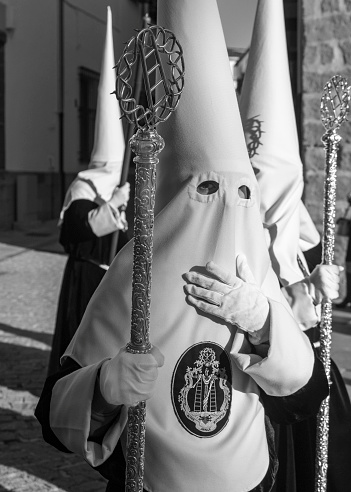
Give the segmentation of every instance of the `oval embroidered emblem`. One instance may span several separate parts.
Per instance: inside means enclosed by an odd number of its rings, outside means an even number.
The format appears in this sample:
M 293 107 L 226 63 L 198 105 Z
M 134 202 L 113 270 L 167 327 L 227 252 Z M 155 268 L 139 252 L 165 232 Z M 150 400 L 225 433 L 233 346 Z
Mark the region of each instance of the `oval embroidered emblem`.
M 174 370 L 172 378 L 172 397 L 173 407 L 179 421 L 188 432 L 198 437 L 212 437 L 222 431 L 229 419 L 231 399 L 231 387 L 232 379 L 230 359 L 224 348 L 214 342 L 202 342 L 192 346 L 182 354 Z

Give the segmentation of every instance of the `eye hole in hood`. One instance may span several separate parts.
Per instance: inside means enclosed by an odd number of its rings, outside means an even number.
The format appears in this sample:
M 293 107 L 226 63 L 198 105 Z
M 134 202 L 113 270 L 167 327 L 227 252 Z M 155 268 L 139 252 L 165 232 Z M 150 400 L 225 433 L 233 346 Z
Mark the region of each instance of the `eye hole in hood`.
M 201 183 L 197 186 L 197 192 L 202 195 L 209 195 L 213 194 L 217 192 L 219 188 L 219 183 L 215 181 L 209 180 L 211 181 L 205 181 Z
M 243 185 L 238 188 L 238 194 L 240 198 L 246 199 L 250 199 L 251 197 L 251 192 L 249 187 L 245 185 Z

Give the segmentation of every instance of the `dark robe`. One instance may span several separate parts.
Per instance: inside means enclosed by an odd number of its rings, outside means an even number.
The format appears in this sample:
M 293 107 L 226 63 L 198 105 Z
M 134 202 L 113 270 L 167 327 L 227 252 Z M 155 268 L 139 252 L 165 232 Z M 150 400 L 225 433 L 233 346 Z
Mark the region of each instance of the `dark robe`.
M 56 373 L 60 367 L 60 359 L 69 344 L 79 325 L 89 301 L 107 270 L 98 265 L 109 265 L 111 245 L 113 233 L 100 237 L 95 235 L 88 221 L 88 215 L 90 211 L 98 207 L 97 203 L 84 199 L 80 199 L 72 202 L 69 208 L 65 211 L 63 223 L 61 227 L 60 242 L 68 256 L 63 276 L 58 305 L 55 329 L 48 369 L 48 375 Z M 127 235 L 120 230 L 117 251 L 127 242 Z
M 275 486 L 272 492 L 315 492 L 315 470 L 316 448 L 317 417 L 312 417 L 304 421 L 290 425 L 274 425 L 276 446 L 279 462 L 279 468 Z M 351 481 L 351 404 L 345 383 L 335 362 L 331 358 L 330 375 L 331 381 L 329 405 L 329 436 L 327 482 L 327 492 L 342 492 L 349 490 Z M 321 242 L 316 247 L 304 253 L 310 272 L 322 261 L 322 255 Z M 306 333 L 312 342 L 317 342 L 319 338 L 319 331 L 317 327 L 309 329 Z
M 315 467 L 317 420 L 315 415 L 308 419 L 291 425 L 278 425 L 274 424 L 276 448 L 279 462 L 279 467 L 275 486 L 272 492 L 315 492 Z M 329 436 L 327 482 L 327 492 L 343 492 L 349 489 L 351 481 L 351 405 L 349 396 L 341 374 L 335 362 L 331 359 L 330 375 L 331 379 L 329 406 Z M 308 334 L 314 339 L 318 338 L 318 329 L 310 329 Z

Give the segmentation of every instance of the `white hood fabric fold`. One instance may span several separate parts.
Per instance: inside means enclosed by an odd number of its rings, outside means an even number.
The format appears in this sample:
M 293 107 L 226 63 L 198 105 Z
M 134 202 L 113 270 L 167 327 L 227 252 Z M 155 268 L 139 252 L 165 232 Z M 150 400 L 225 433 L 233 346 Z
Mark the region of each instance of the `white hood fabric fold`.
M 94 201 L 99 204 L 106 202 L 112 197 L 113 192 L 120 182 L 125 148 L 125 143 L 118 102 L 113 92 L 115 88 L 115 73 L 114 68 L 115 64 L 113 42 L 111 9 L 107 6 L 107 19 L 106 32 L 98 91 L 98 96 L 95 125 L 94 144 L 88 169 L 79 172 L 77 176 L 68 189 L 60 215 L 61 221 L 65 211 L 75 199 L 84 199 Z
M 299 248 L 298 241 L 300 230 L 300 205 L 303 188 L 303 168 L 299 153 L 299 145 L 291 86 L 288 60 L 283 3 L 283 0 L 258 0 L 257 8 L 247 68 L 240 98 L 240 110 L 244 127 L 246 140 L 251 160 L 259 185 L 261 197 L 260 204 L 262 219 L 269 233 L 270 254 L 274 269 L 283 285 L 295 282 L 302 278 L 296 261 Z

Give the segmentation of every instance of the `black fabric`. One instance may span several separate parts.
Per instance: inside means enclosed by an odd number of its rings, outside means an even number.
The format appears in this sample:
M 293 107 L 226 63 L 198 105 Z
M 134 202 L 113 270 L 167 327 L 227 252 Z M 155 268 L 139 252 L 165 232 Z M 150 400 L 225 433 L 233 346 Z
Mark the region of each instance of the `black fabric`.
M 101 264 L 109 264 L 110 250 L 113 233 L 98 238 L 94 233 L 88 221 L 89 212 L 99 207 L 98 204 L 89 200 L 80 199 L 72 202 L 64 214 L 64 220 L 61 227 L 60 238 L 59 240 L 66 253 L 77 259 L 93 260 Z M 118 242 L 116 254 L 130 239 L 127 231 L 119 231 Z
M 92 260 L 100 264 L 109 264 L 110 248 L 111 247 L 112 233 L 98 238 L 94 233 L 88 221 L 89 212 L 99 207 L 96 203 L 89 200 L 74 200 L 65 212 L 60 234 L 60 242 L 64 248 L 65 252 L 71 257 L 78 260 Z
M 48 368 L 48 375 L 55 374 L 60 368 L 59 361 L 74 335 L 80 323 L 87 306 L 93 294 L 107 271 L 97 265 L 102 264 L 109 264 L 112 238 L 113 233 L 102 237 L 97 237 L 93 232 L 88 221 L 88 213 L 99 206 L 90 200 L 77 200 L 72 202 L 69 208 L 65 211 L 63 223 L 61 227 L 60 242 L 69 256 L 64 271 L 58 305 L 54 335 Z M 120 231 L 117 250 L 126 243 L 128 239 L 125 233 Z
M 328 395 L 329 391 L 327 380 L 323 365 L 315 352 L 315 361 L 312 376 L 305 386 L 293 394 L 285 397 L 278 397 L 267 395 L 261 388 L 260 397 L 263 403 L 266 413 L 272 422 L 279 423 L 289 424 L 300 421 L 317 414 L 321 403 Z
M 74 335 L 80 323 L 89 302 L 93 294 L 100 283 L 106 271 L 93 264 L 83 261 L 78 261 L 73 258 L 69 257 L 67 261 L 63 276 L 57 311 L 55 328 L 48 368 L 48 375 L 52 375 L 59 371 L 60 367 L 60 359 Z
M 312 344 L 314 344 L 319 341 L 319 327 L 317 326 L 315 326 L 304 331 L 305 334 L 309 339 Z
M 50 426 L 50 408 L 53 388 L 57 381 L 81 368 L 76 362 L 68 358 L 66 362 L 59 372 L 48 377 L 45 382 L 40 398 L 35 410 L 34 414 L 41 425 L 42 429 L 42 433 L 44 440 L 62 452 L 70 453 L 70 451 L 61 443 L 53 432 Z
M 315 267 L 322 262 L 322 244 L 320 241 L 316 246 L 308 250 L 303 252 L 303 254 L 305 258 L 310 272 L 312 272 Z
M 346 262 L 351 262 L 351 239 L 349 236 L 348 243 L 346 252 L 346 256 L 345 258 Z
M 327 482 L 328 492 L 341 492 L 349 489 L 351 482 L 351 405 L 349 396 L 342 375 L 333 360 L 331 360 L 331 377 L 330 402 L 329 421 L 330 425 L 329 436 L 329 448 L 328 463 Z
M 274 424 L 276 448 L 279 460 L 279 468 L 273 492 L 314 492 L 317 418 L 313 416 L 301 422 L 290 425 L 282 425 Z M 335 363 L 332 359 L 330 373 L 332 382 L 330 391 L 328 465 L 327 478 L 327 492 L 343 492 L 349 489 L 351 481 L 351 468 L 350 464 L 351 452 L 351 404 L 344 381 Z
M 61 227 L 60 242 L 65 249 L 69 243 L 77 244 L 82 242 L 94 240 L 95 236 L 88 221 L 88 216 L 89 212 L 99 207 L 98 204 L 90 200 L 84 199 L 80 199 L 72 202 L 68 208 L 64 211 L 64 221 Z

